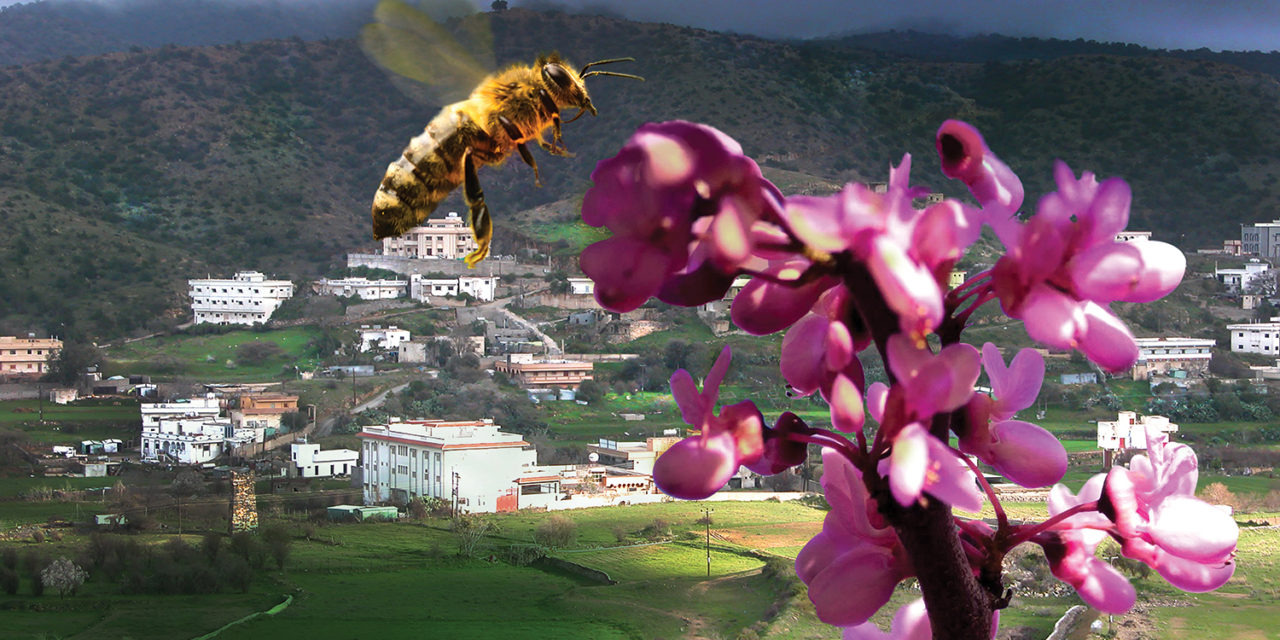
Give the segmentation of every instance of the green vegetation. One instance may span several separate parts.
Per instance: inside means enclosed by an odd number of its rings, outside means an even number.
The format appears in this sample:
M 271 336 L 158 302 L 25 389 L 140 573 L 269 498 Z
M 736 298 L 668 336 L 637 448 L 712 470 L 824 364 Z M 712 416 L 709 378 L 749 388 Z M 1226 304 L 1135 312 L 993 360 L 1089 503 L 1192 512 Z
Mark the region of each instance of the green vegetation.
M 237 547 L 223 535 L 181 537 L 161 532 L 94 538 L 66 529 L 61 540 L 37 544 L 0 542 L 0 555 L 17 550 L 19 568 L 28 552 L 50 559 L 66 555 L 91 571 L 80 593 L 59 600 L 50 593 L 32 596 L 29 578 L 21 578 L 18 591 L 0 610 L 0 622 L 13 638 L 38 637 L 40 633 L 145 638 L 192 636 L 278 604 L 286 593 L 294 595 L 290 606 L 273 616 L 262 616 L 225 630 L 221 638 L 328 638 L 361 636 L 373 629 L 388 635 L 415 635 L 426 629 L 458 638 L 542 638 L 546 637 L 635 639 L 695 634 L 710 638 L 839 638 L 839 631 L 816 621 L 802 586 L 790 575 L 789 561 L 820 527 L 825 512 L 792 503 L 673 502 L 546 514 L 523 512 L 485 516 L 492 527 L 471 558 L 458 557 L 459 543 L 447 520 L 431 519 L 393 523 L 334 524 L 293 516 L 265 515 L 266 529 L 286 533 L 289 552 L 282 571 L 264 546 L 257 554 L 260 571 L 243 594 L 236 589 L 198 595 L 122 593 L 121 581 L 108 579 L 113 560 L 114 549 L 142 543 L 156 559 L 176 554 L 193 568 L 213 556 L 233 565 Z M 1237 576 L 1217 594 L 1182 595 L 1154 575 L 1132 578 L 1147 608 L 1115 619 L 1116 625 L 1155 627 L 1160 637 L 1233 638 L 1268 632 L 1277 622 L 1272 601 L 1279 568 L 1272 529 L 1242 529 Z M 606 586 L 539 563 L 528 565 L 504 563 L 504 548 L 532 543 L 538 530 L 555 517 L 572 522 L 578 534 L 571 546 L 553 555 L 608 574 L 617 584 Z M 1019 590 L 1012 609 L 1002 615 L 1002 628 L 1042 637 L 1061 613 L 1079 601 L 1074 597 L 1032 597 Z M 712 580 L 706 581 L 703 509 L 710 507 Z M 1006 504 L 1010 517 L 1027 518 L 1043 514 L 1043 503 Z M 886 624 L 897 605 L 918 597 L 904 586 L 875 620 Z M 641 536 L 657 529 L 663 533 L 651 543 Z M 41 609 L 56 601 L 59 615 Z M 162 622 L 155 619 L 157 607 L 165 611 Z M 255 536 L 265 544 L 276 534 Z M 426 601 L 451 606 L 423 606 Z
M 125 344 L 108 350 L 109 365 L 106 373 L 147 373 L 158 379 L 189 378 L 215 379 L 228 382 L 268 380 L 278 376 L 287 366 L 292 376 L 292 367 L 312 368 L 317 362 L 312 342 L 322 335 L 321 329 L 309 325 L 275 330 L 234 330 L 225 333 L 191 334 L 178 333 Z

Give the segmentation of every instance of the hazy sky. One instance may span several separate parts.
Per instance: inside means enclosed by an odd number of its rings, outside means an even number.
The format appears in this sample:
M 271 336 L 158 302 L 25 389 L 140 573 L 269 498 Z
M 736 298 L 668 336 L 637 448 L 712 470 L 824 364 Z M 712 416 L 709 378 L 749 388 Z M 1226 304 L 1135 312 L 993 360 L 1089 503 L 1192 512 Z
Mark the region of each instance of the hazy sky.
M 785 0 L 509 0 L 512 7 L 531 3 L 581 7 L 602 7 L 634 19 L 665 22 L 768 36 L 812 37 L 839 32 L 914 28 L 918 30 L 965 35 L 986 33 L 1127 42 L 1162 48 L 1197 48 L 1280 51 L 1280 0 Z M 326 0 L 213 0 L 246 3 L 314 3 Z M 490 0 L 471 0 L 476 6 L 487 9 Z M 96 2 L 121 3 L 130 0 L 91 0 Z M 0 6 L 15 4 L 15 0 L 0 0 Z

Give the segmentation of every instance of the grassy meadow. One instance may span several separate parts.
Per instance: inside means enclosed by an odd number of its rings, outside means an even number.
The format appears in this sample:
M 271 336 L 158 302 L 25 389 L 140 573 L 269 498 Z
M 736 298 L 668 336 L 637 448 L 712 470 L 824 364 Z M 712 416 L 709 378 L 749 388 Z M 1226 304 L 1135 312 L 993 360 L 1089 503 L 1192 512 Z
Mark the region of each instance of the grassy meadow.
M 108 366 L 105 375 L 148 372 L 158 379 L 182 377 L 227 382 L 243 382 L 269 380 L 278 376 L 283 367 L 296 365 L 308 369 L 316 362 L 308 352 L 308 343 L 322 332 L 312 325 L 266 331 L 241 330 L 221 334 L 160 336 L 107 349 Z M 236 351 L 243 345 L 256 341 L 272 342 L 280 348 L 279 352 L 258 362 L 242 362 Z
M 264 512 L 264 524 L 284 523 L 295 535 L 285 569 L 260 572 L 247 592 L 201 595 L 125 595 L 114 585 L 92 577 L 74 597 L 31 596 L 25 579 L 17 596 L 0 596 L 0 625 L 6 638 L 195 638 L 293 597 L 288 608 L 227 627 L 216 637 L 302 639 L 381 637 L 640 639 L 666 638 L 805 640 L 839 638 L 839 631 L 817 620 L 803 590 L 786 569 L 805 542 L 820 529 L 825 512 L 795 503 L 672 502 L 560 512 L 576 526 L 574 542 L 550 552 L 553 556 L 606 573 L 617 584 L 603 584 L 553 567 L 505 562 L 509 547 L 529 544 L 548 513 L 519 512 L 485 517 L 494 527 L 472 558 L 459 557 L 459 538 L 442 519 L 388 523 L 336 524 L 305 520 L 300 514 Z M 1268 638 L 1280 624 L 1280 546 L 1276 529 L 1242 528 L 1238 575 L 1216 594 L 1181 594 L 1154 574 L 1134 579 L 1142 606 L 1111 621 L 1115 626 L 1145 630 L 1150 638 Z M 1079 601 L 1073 594 L 1051 597 L 1018 597 L 1002 617 L 1002 629 L 1044 638 L 1062 612 Z M 87 543 L 86 535 L 65 530 L 60 541 L 0 543 L 0 547 L 75 558 Z M 904 585 L 876 621 L 887 623 L 897 605 L 917 597 Z M 1011 517 L 1032 517 L 1043 512 L 1043 504 L 1007 504 Z M 132 537 L 155 549 L 177 536 L 167 533 L 143 533 Z M 699 521 L 710 508 L 711 579 L 707 579 L 706 524 Z M 198 546 L 201 536 L 188 534 L 183 539 Z

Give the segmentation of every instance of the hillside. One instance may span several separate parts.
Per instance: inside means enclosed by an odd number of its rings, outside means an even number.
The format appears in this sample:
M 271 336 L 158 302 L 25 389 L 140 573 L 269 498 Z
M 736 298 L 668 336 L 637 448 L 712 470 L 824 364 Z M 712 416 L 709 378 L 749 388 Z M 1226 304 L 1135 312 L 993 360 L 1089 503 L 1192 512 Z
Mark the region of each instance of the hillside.
M 516 161 L 480 172 L 497 227 L 495 252 L 540 244 L 563 255 L 589 236 L 569 220 L 597 161 L 613 154 L 633 129 L 645 121 L 683 118 L 708 122 L 734 136 L 786 190 L 823 193 L 848 180 L 883 180 L 905 150 L 916 155 L 916 181 L 959 197 L 965 194 L 935 171 L 932 131 L 947 117 L 967 118 L 985 130 L 989 143 L 1026 181 L 1030 206 L 1049 184 L 1052 157 L 1064 157 L 1074 168 L 1127 177 L 1135 185 L 1134 225 L 1192 249 L 1238 235 L 1239 222 L 1269 218 L 1280 203 L 1280 172 L 1275 155 L 1280 88 L 1271 76 L 1231 65 L 1161 56 L 1081 54 L 1046 59 L 976 62 L 918 60 L 833 41 L 790 43 L 604 17 L 514 10 L 473 19 L 491 19 L 499 63 L 526 63 L 553 46 L 576 64 L 607 57 L 636 56 L 626 70 L 646 76 L 646 83 L 594 77 L 589 88 L 601 115 L 565 126 L 565 141 L 575 158 L 539 157 L 544 187 L 538 190 L 527 167 Z M 186 277 L 251 268 L 287 278 L 314 277 L 349 251 L 369 250 L 368 202 L 387 164 L 438 109 L 406 98 L 349 40 L 290 39 L 238 44 L 142 49 L 29 63 L 0 70 L 0 221 L 19 232 L 0 237 L 0 332 L 50 331 L 81 337 L 109 337 L 139 330 L 181 317 Z M 457 193 L 441 209 L 461 209 Z

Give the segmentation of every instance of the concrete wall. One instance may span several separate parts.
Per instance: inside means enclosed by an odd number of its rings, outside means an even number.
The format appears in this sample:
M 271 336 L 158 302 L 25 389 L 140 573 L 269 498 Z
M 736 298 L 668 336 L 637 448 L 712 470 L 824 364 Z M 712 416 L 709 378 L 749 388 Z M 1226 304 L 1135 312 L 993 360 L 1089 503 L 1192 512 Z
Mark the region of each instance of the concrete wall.
M 500 260 L 489 257 L 474 269 L 468 269 L 463 260 L 435 259 L 420 259 L 397 256 L 385 256 L 377 254 L 360 254 L 352 253 L 347 255 L 348 268 L 360 266 L 390 270 L 404 275 L 438 273 L 454 276 L 462 276 L 493 275 L 506 277 L 530 273 L 540 277 L 546 273 L 547 266 L 540 264 L 521 264 L 514 261 Z
M 38 387 L 36 383 L 7 383 L 5 384 L 0 384 L 0 400 L 34 399 L 38 399 Z M 47 390 L 52 389 L 55 385 L 52 383 L 41 385 Z
M 536 296 L 531 296 L 534 307 L 539 305 L 566 309 L 597 309 L 601 308 L 592 295 L 559 294 L 543 293 Z
M 576 494 L 569 499 L 550 502 L 547 506 L 548 511 L 636 504 L 648 504 L 672 501 L 676 499 L 661 493 L 657 494 L 626 494 L 610 496 Z M 703 500 L 706 501 L 765 501 L 771 499 L 785 501 L 797 499 L 808 494 L 801 492 L 779 492 L 749 491 L 737 492 L 721 491 Z

